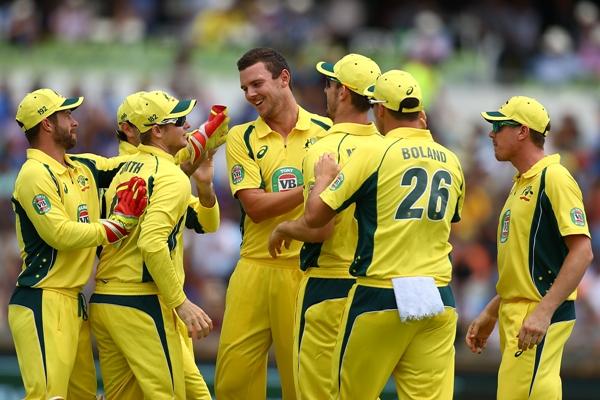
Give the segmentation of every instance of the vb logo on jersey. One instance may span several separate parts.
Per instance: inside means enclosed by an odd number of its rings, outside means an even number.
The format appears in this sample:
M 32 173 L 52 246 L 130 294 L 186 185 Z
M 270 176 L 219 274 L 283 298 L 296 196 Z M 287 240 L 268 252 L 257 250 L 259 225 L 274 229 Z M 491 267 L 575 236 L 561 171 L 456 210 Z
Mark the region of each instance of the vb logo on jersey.
M 290 190 L 302 185 L 303 185 L 303 177 L 301 171 L 293 167 L 284 167 L 286 168 L 281 168 L 274 173 L 272 177 L 272 192 L 282 192 Z
M 87 205 L 85 204 L 80 204 L 78 207 L 77 215 L 78 219 L 79 222 L 86 223 L 90 223 L 89 215 Z
M 34 208 L 37 214 L 42 215 L 48 213 L 51 209 L 51 204 L 49 198 L 44 194 L 39 194 L 35 196 L 34 197 L 32 201 L 33 208 Z
M 236 164 L 232 167 L 231 172 L 231 177 L 232 183 L 237 185 L 238 184 L 243 181 L 244 177 L 244 170 L 243 166 L 239 164 Z
M 509 234 L 510 220 L 511 211 L 507 210 L 502 217 L 501 224 L 500 243 L 505 243 L 508 239 Z
M 583 211 L 579 208 L 572 208 L 570 212 L 571 219 L 573 223 L 577 226 L 585 226 L 585 216 Z

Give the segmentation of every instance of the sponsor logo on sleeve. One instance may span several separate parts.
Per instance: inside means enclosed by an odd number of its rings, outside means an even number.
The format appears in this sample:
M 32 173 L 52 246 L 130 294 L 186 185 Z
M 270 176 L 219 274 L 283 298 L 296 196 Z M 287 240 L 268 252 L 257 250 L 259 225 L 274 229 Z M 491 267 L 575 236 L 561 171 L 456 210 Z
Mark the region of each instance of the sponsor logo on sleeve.
M 41 215 L 48 213 L 51 209 L 51 204 L 49 198 L 44 194 L 39 194 L 33 197 L 32 203 L 33 207 L 38 214 Z
M 78 217 L 78 221 L 84 223 L 90 223 L 89 214 L 88 209 L 86 204 L 80 204 L 78 207 L 78 211 L 77 215 Z
M 577 226 L 585 226 L 586 222 L 585 221 L 585 215 L 583 211 L 579 208 L 576 207 L 571 209 L 570 214 L 572 223 Z
M 231 177 L 232 183 L 237 185 L 243 181 L 245 175 L 243 166 L 239 164 L 236 164 L 232 167 L 231 172 Z
M 331 191 L 335 191 L 342 186 L 342 185 L 344 181 L 344 174 L 341 172 L 340 172 L 333 181 L 330 185 L 329 188 Z
M 272 176 L 272 192 L 282 192 L 290 190 L 303 185 L 303 177 L 301 171 L 296 168 L 292 167 L 285 167 L 277 170 Z
M 501 226 L 500 241 L 501 243 L 505 243 L 508 239 L 509 235 L 510 222 L 510 218 L 511 212 L 509 208 L 503 215 L 501 221 Z

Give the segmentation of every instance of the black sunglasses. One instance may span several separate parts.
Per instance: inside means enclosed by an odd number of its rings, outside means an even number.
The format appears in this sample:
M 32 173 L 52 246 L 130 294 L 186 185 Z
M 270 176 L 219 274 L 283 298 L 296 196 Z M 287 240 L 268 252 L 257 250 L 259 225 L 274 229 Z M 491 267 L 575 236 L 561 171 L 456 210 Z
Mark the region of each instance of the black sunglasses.
M 332 82 L 334 82 L 339 83 L 340 81 L 335 78 L 327 76 L 325 78 L 325 86 L 326 88 L 330 87 Z

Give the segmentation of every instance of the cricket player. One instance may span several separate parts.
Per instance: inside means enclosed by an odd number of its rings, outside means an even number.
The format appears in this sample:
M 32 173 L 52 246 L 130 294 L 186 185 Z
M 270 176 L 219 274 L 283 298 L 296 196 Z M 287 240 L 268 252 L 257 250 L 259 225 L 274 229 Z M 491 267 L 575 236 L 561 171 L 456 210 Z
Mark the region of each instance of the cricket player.
M 315 167 L 315 185 L 306 204 L 305 218 L 309 228 L 326 225 L 335 215 L 354 203 L 358 227 L 358 244 L 349 272 L 358 278 L 349 292 L 333 357 L 334 383 L 331 398 L 350 399 L 376 399 L 390 376 L 394 378 L 399 397 L 403 399 L 451 399 L 453 394 L 454 368 L 454 342 L 457 318 L 450 283 L 452 267 L 449 256 L 452 247 L 448 241 L 451 222 L 459 220 L 464 192 L 464 178 L 458 158 L 449 150 L 435 142 L 427 127 L 420 87 L 411 75 L 403 71 L 391 70 L 378 77 L 374 86 L 367 91 L 373 97 L 376 125 L 386 139 L 358 147 L 341 170 L 330 154 L 323 155 Z
M 118 242 L 134 227 L 146 204 L 145 183 L 136 178 L 119 187 L 114 213 L 106 220 L 100 220 L 99 189 L 108 185 L 121 164 L 121 160 L 99 158 L 94 161 L 65 154 L 76 144 L 78 123 L 70 113 L 84 102 L 82 97 L 66 98 L 46 87 L 27 94 L 18 106 L 16 120 L 24 131 L 30 147 L 27 151 L 27 159 L 18 174 L 12 198 L 13 207 L 16 214 L 16 231 L 23 262 L 22 269 L 8 307 L 8 319 L 16 350 L 27 399 L 65 398 L 96 399 L 96 379 L 85 299 L 81 292 L 92 271 L 96 246 Z
M 271 259 L 266 244 L 273 228 L 283 221 L 298 218 L 303 212 L 302 187 L 304 183 L 301 171 L 303 159 L 307 149 L 330 128 L 330 120 L 308 112 L 298 105 L 291 90 L 291 72 L 286 60 L 275 50 L 267 48 L 255 48 L 245 53 L 237 62 L 241 87 L 248 102 L 254 106 L 259 115 L 256 120 L 233 127 L 228 135 L 226 155 L 232 193 L 240 202 L 243 210 L 241 225 L 243 237 L 240 259 L 230 279 L 226 299 L 226 307 L 219 345 L 215 378 L 216 396 L 219 400 L 238 399 L 252 400 L 265 398 L 268 349 L 273 343 L 284 399 L 295 399 L 292 367 L 292 352 L 294 312 L 301 272 L 298 268 L 300 244 L 296 243 L 276 260 Z
M 357 240 L 357 225 L 354 216 L 354 206 L 351 206 L 330 222 L 325 228 L 315 229 L 308 228 L 303 218 L 280 223 L 273 232 L 269 240 L 269 248 L 273 258 L 282 251 L 281 246 L 293 239 L 305 242 L 300 253 L 300 266 L 305 273 L 301 281 L 297 304 L 294 338 L 294 375 L 298 399 L 325 399 L 329 397 L 332 369 L 331 360 L 348 291 L 355 281 L 348 271 L 355 252 Z M 304 196 L 305 201 L 314 183 L 314 165 L 322 154 L 332 153 L 341 165 L 345 164 L 356 149 L 367 143 L 383 140 L 374 124 L 369 122 L 368 112 L 372 108 L 369 100 L 364 94 L 365 90 L 374 84 L 381 71 L 377 64 L 369 58 L 358 54 L 348 54 L 334 64 L 323 62 L 317 63 L 317 70 L 325 76 L 325 90 L 328 113 L 334 123 L 327 135 L 310 148 L 303 162 Z M 334 232 L 328 234 L 332 227 Z
M 473 352 L 482 353 L 498 319 L 502 357 L 498 377 L 497 399 L 516 399 L 562 399 L 560 369 L 563 350 L 575 323 L 575 309 L 576 289 L 593 257 L 589 230 L 585 214 L 580 188 L 567 169 L 561 165 L 559 154 L 546 155 L 544 149 L 545 140 L 550 130 L 550 120 L 547 110 L 535 99 L 523 96 L 514 96 L 496 111 L 482 113 L 483 118 L 493 125 L 488 137 L 492 139 L 496 160 L 510 162 L 517 170 L 513 184 L 499 218 L 497 241 L 498 282 L 496 286 L 497 294 L 470 326 L 466 338 L 466 343 Z
M 191 165 L 184 168 L 180 163 L 190 158 L 189 153 L 190 145 L 188 136 L 188 146 L 176 153 L 175 162 L 187 173 L 193 171 L 191 176 L 195 181 L 199 197 L 191 196 L 186 213 L 185 226 L 199 233 L 214 232 L 218 229 L 220 222 L 219 206 L 212 182 L 214 174 L 213 162 L 212 158 L 217 149 L 224 141 L 214 143 L 217 147 L 206 147 L 203 153 L 202 160 L 192 160 Z M 186 398 L 191 399 L 210 399 L 211 397 L 208 387 L 196 364 L 192 340 L 188 337 L 186 325 L 179 319 L 179 330 L 183 351 Z M 140 142 L 140 133 L 136 126 L 128 120 L 134 114 L 137 101 L 147 92 L 136 92 L 126 97 L 117 110 L 117 121 L 119 128 L 116 133 L 119 140 L 119 155 L 137 153 Z M 183 251 L 183 241 L 178 241 L 176 252 Z M 210 122 L 216 115 L 216 107 L 211 111 Z M 218 111 L 225 111 L 223 108 Z
M 204 311 L 189 301 L 183 290 L 184 279 L 182 242 L 182 229 L 187 213 L 191 190 L 188 178 L 175 163 L 175 154 L 188 144 L 186 131 L 189 127 L 185 117 L 195 105 L 195 100 L 180 101 L 162 91 L 152 91 L 139 96 L 128 120 L 139 130 L 141 143 L 138 147 L 139 152 L 131 156 L 121 169 L 107 192 L 109 204 L 113 202 L 116 184 L 134 174 L 143 177 L 148 185 L 149 205 L 138 227 L 122 245 L 103 248 L 96 276 L 96 289 L 90 301 L 92 328 L 97 339 L 103 379 L 108 398 L 129 399 L 143 398 L 164 399 L 182 399 L 186 397 L 184 374 L 185 352 L 179 332 L 181 319 L 186 326 L 188 336 L 200 338 L 206 336 L 212 328 L 212 322 Z M 206 146 L 213 136 L 226 134 L 225 115 L 220 112 L 212 121 L 202 126 L 194 139 L 200 146 Z

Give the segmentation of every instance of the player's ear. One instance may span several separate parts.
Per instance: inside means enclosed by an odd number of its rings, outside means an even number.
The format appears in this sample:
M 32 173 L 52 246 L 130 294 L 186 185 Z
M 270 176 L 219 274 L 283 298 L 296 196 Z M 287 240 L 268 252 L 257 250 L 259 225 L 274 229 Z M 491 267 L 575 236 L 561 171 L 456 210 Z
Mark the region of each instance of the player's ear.
M 423 126 L 423 129 L 427 128 L 427 116 L 425 112 L 423 110 L 419 112 L 419 120 Z
M 340 100 L 344 100 L 346 97 L 350 96 L 350 89 L 344 85 L 340 84 L 339 86 L 340 90 L 338 91 L 338 95 L 340 99 Z
M 385 107 L 380 103 L 376 103 L 375 105 L 374 103 L 374 107 L 373 111 L 376 116 L 380 119 L 381 119 L 384 117 L 385 111 Z
M 521 125 L 519 129 L 520 129 L 517 137 L 519 141 L 525 140 L 526 138 L 530 136 L 530 128 L 524 125 Z
M 282 87 L 288 87 L 290 83 L 291 77 L 290 72 L 286 69 L 282 69 L 282 70 L 279 77 L 281 81 Z
M 162 138 L 163 136 L 163 131 L 159 125 L 154 125 L 151 127 L 151 131 L 149 133 L 158 138 Z

